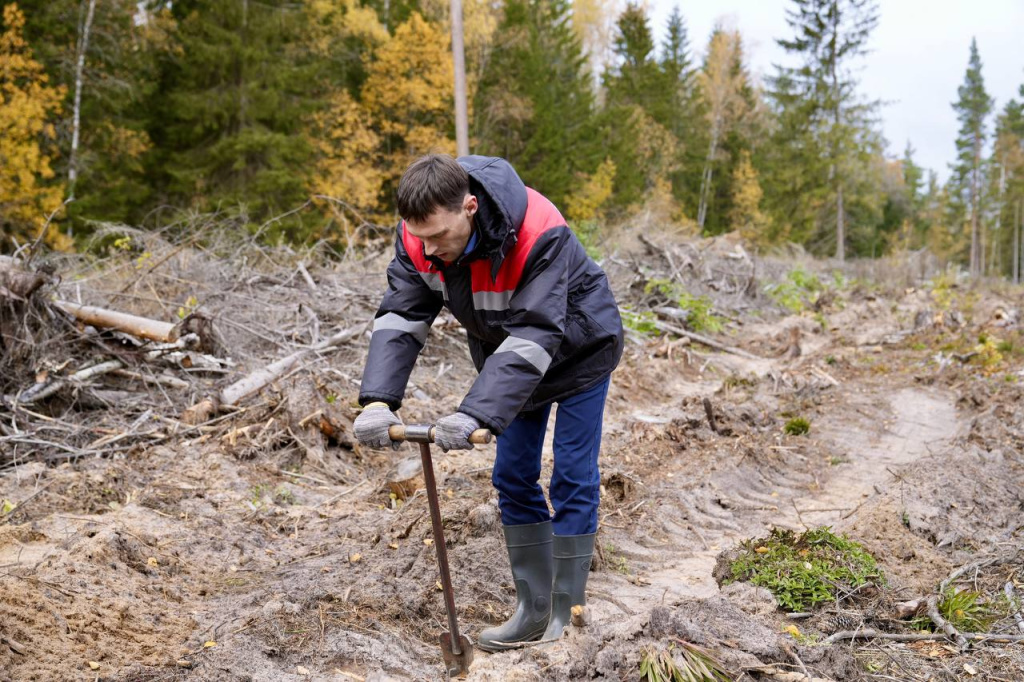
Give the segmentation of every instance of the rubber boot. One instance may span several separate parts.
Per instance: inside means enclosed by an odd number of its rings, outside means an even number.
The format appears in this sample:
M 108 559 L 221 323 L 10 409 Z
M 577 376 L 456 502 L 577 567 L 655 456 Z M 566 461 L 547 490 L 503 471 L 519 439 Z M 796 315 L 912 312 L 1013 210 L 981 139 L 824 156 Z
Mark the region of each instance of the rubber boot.
M 554 571 L 551 616 L 542 640 L 555 640 L 561 638 L 564 633 L 564 628 L 570 624 L 572 606 L 586 606 L 585 590 L 594 550 L 595 534 L 569 536 L 553 536 Z
M 481 631 L 476 646 L 485 651 L 499 651 L 513 647 L 509 645 L 538 639 L 544 632 L 549 620 L 551 604 L 552 574 L 552 523 L 549 521 L 535 524 L 503 526 L 517 598 L 516 608 L 511 618 L 502 625 Z

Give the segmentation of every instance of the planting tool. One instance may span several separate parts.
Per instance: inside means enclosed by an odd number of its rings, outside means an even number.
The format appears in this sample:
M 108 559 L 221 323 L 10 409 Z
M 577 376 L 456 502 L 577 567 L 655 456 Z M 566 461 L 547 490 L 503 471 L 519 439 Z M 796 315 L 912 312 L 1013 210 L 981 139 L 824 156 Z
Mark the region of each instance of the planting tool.
M 450 631 L 441 634 L 440 641 L 443 659 L 450 677 L 462 677 L 467 674 L 473 659 L 473 643 L 466 635 L 460 634 L 452 585 L 430 447 L 434 440 L 434 427 L 430 425 L 396 425 L 389 428 L 389 437 L 394 441 L 407 441 L 419 444 L 424 478 L 432 524 L 432 531 Z M 493 436 L 489 430 L 480 429 L 472 433 L 469 439 L 472 443 L 487 444 Z

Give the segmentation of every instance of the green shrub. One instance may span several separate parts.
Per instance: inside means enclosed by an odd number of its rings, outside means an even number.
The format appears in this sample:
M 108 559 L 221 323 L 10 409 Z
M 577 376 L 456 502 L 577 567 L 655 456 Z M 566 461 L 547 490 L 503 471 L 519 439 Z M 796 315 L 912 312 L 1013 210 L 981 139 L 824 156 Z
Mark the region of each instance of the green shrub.
M 654 279 L 647 282 L 644 290 L 646 295 L 656 291 L 672 300 L 679 308 L 687 312 L 686 326 L 694 331 L 718 332 L 724 327 L 724 319 L 714 314 L 711 300 L 703 296 L 694 296 L 685 291 L 682 286 L 670 280 L 664 279 Z
M 820 527 L 801 534 L 782 529 L 773 529 L 767 538 L 746 541 L 741 546 L 741 553 L 730 565 L 732 581 L 747 581 L 770 590 L 782 608 L 792 611 L 803 611 L 821 603 L 834 601 L 837 597 L 869 583 L 884 585 L 884 579 L 874 558 L 860 545 L 843 536 L 832 533 L 830 527 Z

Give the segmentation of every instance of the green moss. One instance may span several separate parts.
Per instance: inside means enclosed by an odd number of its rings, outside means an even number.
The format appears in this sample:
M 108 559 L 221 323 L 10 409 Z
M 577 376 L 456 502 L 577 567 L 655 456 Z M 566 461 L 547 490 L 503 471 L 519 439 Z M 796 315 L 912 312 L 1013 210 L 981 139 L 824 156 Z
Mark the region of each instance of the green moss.
M 883 586 L 884 578 L 874 558 L 859 544 L 843 536 L 832 533 L 830 527 L 820 527 L 801 534 L 781 529 L 773 529 L 767 538 L 743 542 L 741 554 L 730 566 L 733 581 L 747 581 L 770 590 L 782 608 L 792 611 L 803 611 L 823 602 L 830 602 L 852 590 L 870 583 Z

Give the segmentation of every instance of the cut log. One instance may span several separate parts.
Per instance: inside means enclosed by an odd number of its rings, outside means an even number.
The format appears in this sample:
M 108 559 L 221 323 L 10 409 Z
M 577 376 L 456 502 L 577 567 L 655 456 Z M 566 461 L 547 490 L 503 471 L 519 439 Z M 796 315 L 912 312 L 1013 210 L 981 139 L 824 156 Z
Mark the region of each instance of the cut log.
M 419 456 L 408 458 L 400 461 L 395 472 L 389 478 L 388 485 L 391 492 L 400 500 L 405 500 L 409 498 L 419 489 L 424 488 L 425 484 L 421 460 Z
M 110 310 L 59 300 L 54 304 L 86 325 L 102 328 L 112 328 L 142 338 L 163 343 L 172 343 L 178 339 L 177 325 Z

